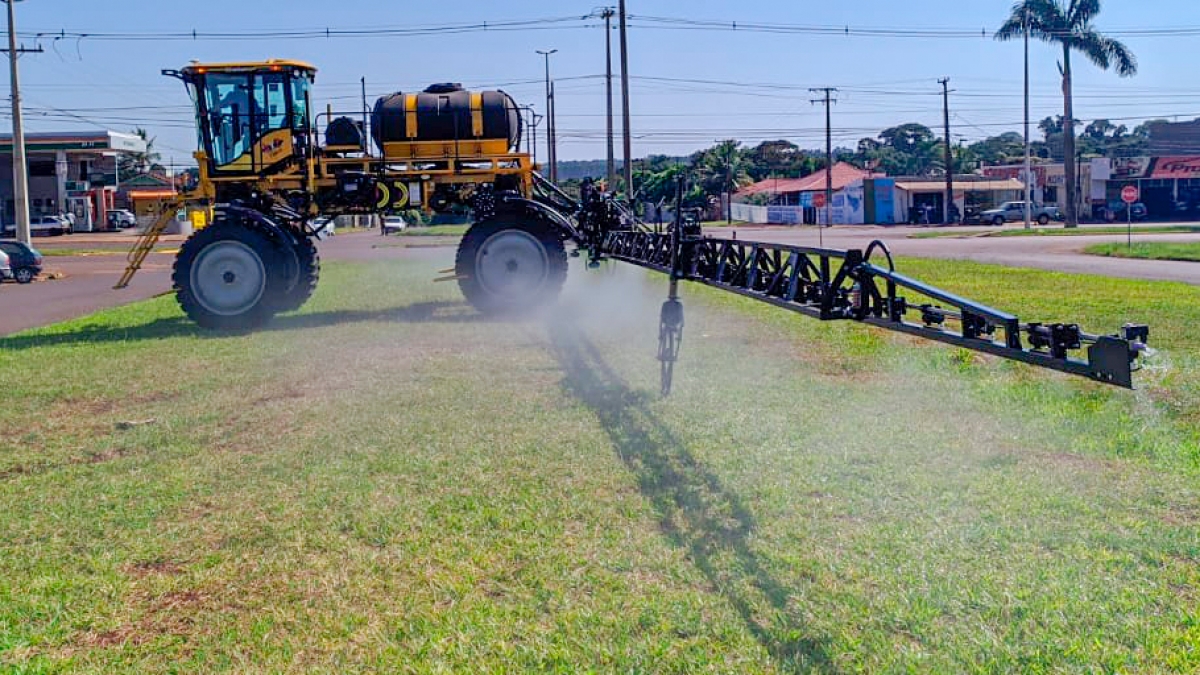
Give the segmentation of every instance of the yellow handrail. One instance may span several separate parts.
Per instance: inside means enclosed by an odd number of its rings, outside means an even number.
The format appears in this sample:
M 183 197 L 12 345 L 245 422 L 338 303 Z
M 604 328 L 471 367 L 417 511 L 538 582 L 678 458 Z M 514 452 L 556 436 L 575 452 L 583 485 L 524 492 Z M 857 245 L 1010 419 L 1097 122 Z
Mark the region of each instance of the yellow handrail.
M 140 268 L 177 212 L 188 200 L 182 197 L 176 197 L 164 203 L 161 212 L 152 224 L 139 236 L 137 241 L 127 256 L 128 265 L 114 289 L 120 290 L 126 288 Z

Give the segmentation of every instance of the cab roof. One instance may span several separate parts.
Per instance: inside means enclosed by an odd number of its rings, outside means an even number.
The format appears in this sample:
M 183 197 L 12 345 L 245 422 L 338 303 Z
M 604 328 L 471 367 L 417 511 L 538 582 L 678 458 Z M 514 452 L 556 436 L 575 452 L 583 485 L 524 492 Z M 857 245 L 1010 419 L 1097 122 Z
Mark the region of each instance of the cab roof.
M 311 76 L 317 72 L 317 67 L 302 61 L 286 59 L 269 59 L 264 61 L 233 62 L 223 63 L 202 63 L 194 62 L 185 67 L 182 72 L 189 75 L 210 72 L 233 72 L 237 73 L 279 70 L 286 69 L 296 69 L 305 71 Z

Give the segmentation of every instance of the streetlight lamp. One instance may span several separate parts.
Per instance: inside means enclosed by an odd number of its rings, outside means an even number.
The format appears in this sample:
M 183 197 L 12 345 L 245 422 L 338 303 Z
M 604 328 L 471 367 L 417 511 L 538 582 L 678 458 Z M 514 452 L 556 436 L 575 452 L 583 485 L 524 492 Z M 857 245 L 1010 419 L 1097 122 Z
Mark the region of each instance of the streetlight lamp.
M 548 123 L 547 132 L 548 160 L 550 164 L 550 182 L 557 182 L 556 130 L 553 85 L 550 78 L 550 55 L 557 53 L 557 48 L 547 51 L 537 50 L 537 54 L 545 56 L 546 97 L 547 101 L 547 117 Z
M 17 60 L 20 52 L 17 48 L 14 9 L 14 3 L 22 0 L 2 0 L 7 4 L 8 26 L 8 51 L 10 59 L 10 74 L 12 109 L 13 186 L 15 211 L 14 218 L 17 239 L 27 244 L 30 244 L 30 219 L 28 201 L 27 167 L 19 87 L 18 66 Z

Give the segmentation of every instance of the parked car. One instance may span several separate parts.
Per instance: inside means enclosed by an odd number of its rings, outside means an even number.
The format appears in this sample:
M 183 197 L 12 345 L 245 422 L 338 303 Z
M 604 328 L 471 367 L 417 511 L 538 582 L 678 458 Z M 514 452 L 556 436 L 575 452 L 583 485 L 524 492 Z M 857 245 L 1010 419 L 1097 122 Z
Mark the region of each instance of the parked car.
M 30 283 L 34 278 L 42 272 L 43 264 L 43 256 L 39 251 L 21 242 L 14 240 L 0 240 L 0 249 L 8 258 L 12 278 L 22 284 Z
M 73 231 L 67 219 L 61 216 L 48 215 L 39 217 L 31 217 L 30 226 L 31 235 L 40 235 L 55 236 L 69 234 Z M 9 223 L 4 226 L 4 234 L 10 236 L 15 235 L 16 229 L 15 223 Z
M 110 230 L 123 229 L 136 226 L 137 222 L 136 217 L 133 213 L 127 210 L 121 209 L 107 212 L 107 225 Z
M 403 231 L 407 228 L 407 224 L 403 217 L 396 215 L 389 215 L 384 217 L 383 222 L 383 232 L 386 234 Z
M 1002 203 L 998 208 L 983 211 L 980 215 L 981 222 L 998 226 L 1010 222 L 1025 222 L 1025 201 L 1011 201 Z M 1057 206 L 1040 205 L 1033 202 L 1030 206 L 1030 214 L 1031 220 L 1042 225 L 1048 225 L 1052 220 L 1059 221 L 1065 220 Z
M 13 278 L 13 276 L 9 258 L 7 254 L 2 250 L 0 250 L 0 281 Z
M 1106 208 L 1105 219 L 1110 222 L 1117 221 L 1124 221 L 1129 220 L 1131 215 L 1133 221 L 1140 221 L 1145 220 L 1148 216 L 1148 211 L 1144 203 L 1138 202 L 1132 204 L 1131 208 L 1124 201 L 1116 200 L 1109 203 Z M 1125 210 L 1129 207 L 1129 213 Z
M 324 240 L 335 235 L 336 231 L 336 219 L 329 216 L 319 216 L 311 222 L 310 227 L 318 240 Z

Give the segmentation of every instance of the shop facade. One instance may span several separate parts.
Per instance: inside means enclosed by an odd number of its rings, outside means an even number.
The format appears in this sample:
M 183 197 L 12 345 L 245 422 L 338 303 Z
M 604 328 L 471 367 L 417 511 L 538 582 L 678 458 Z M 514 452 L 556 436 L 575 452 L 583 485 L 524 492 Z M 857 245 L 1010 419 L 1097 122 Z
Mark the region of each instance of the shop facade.
M 72 213 L 77 231 L 90 231 L 100 228 L 106 219 L 106 213 L 116 207 L 116 194 L 119 184 L 118 168 L 121 155 L 146 152 L 146 142 L 137 136 L 110 131 L 27 133 L 25 139 L 28 173 L 29 207 L 31 217 Z M 1 135 L 0 140 L 0 217 L 6 225 L 15 221 L 15 212 L 11 135 Z

